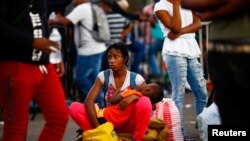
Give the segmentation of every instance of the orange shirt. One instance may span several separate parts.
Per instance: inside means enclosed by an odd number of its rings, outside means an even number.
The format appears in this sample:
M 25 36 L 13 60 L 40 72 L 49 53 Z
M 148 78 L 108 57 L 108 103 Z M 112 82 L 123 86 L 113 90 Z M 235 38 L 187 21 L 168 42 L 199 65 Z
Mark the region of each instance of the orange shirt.
M 126 123 L 126 122 L 130 117 L 133 112 L 133 108 L 135 103 L 134 102 L 130 104 L 129 104 L 127 108 L 123 111 L 120 110 L 117 105 L 111 105 L 103 109 L 99 109 L 97 106 L 96 109 L 97 117 L 103 117 L 108 121 L 112 121 L 114 127 L 119 127 Z M 142 96 L 142 94 L 140 92 L 133 89 L 129 89 L 120 94 L 123 98 L 132 95 Z
M 136 95 L 140 97 L 143 96 L 140 92 L 134 89 L 129 89 L 127 90 L 122 93 L 121 92 L 121 96 L 124 98 L 127 97 L 131 95 Z

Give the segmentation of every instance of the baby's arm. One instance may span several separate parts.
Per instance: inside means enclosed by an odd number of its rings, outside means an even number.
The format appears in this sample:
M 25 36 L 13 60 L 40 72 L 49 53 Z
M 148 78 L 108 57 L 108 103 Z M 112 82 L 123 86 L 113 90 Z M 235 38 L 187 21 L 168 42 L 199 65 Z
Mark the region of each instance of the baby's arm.
M 112 104 L 116 104 L 120 102 L 123 98 L 120 94 L 120 92 L 117 92 L 115 95 L 110 98 L 109 102 Z
M 112 104 L 116 104 L 120 102 L 123 98 L 133 95 L 135 95 L 139 97 L 143 96 L 141 95 L 143 94 L 139 94 L 141 93 L 134 89 L 130 89 L 122 92 L 118 90 L 116 91 L 114 96 L 112 96 L 109 102 Z
M 123 98 L 120 94 L 120 93 L 124 92 L 120 90 L 122 89 L 116 89 L 115 94 L 110 98 L 109 102 L 112 104 L 118 104 Z

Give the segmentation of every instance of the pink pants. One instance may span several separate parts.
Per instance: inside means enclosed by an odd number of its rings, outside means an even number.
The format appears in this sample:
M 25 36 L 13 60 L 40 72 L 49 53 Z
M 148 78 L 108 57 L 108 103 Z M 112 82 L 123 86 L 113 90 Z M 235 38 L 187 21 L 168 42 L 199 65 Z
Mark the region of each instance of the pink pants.
M 29 105 L 32 98 L 38 104 L 42 111 L 44 115 L 45 121 L 45 125 L 39 137 L 39 141 L 62 141 L 63 136 L 66 128 L 69 115 L 65 100 L 64 92 L 55 70 L 54 66 L 50 64 L 46 66 L 48 73 L 49 74 L 41 73 L 38 65 L 27 64 L 27 63 L 14 62 L 8 61 L 10 62 L 0 62 L 1 69 L 0 70 L 0 106 L 3 110 L 4 127 L 3 128 L 3 141 L 24 141 L 27 133 L 29 114 Z
M 118 133 L 131 133 L 133 134 L 133 138 L 137 141 L 142 141 L 143 138 L 147 130 L 151 115 L 152 110 L 152 106 L 149 98 L 144 96 L 139 98 L 139 100 L 135 103 L 134 103 L 132 112 L 131 116 L 126 123 L 121 126 L 122 127 L 118 127 L 114 130 Z M 84 104 L 77 102 L 75 102 L 70 105 L 69 111 L 73 119 L 79 126 L 79 127 L 85 131 L 88 130 L 93 129 L 93 126 L 85 108 Z M 112 119 L 108 119 L 105 117 L 107 121 L 111 122 L 112 124 Z M 119 118 L 119 116 L 116 117 Z

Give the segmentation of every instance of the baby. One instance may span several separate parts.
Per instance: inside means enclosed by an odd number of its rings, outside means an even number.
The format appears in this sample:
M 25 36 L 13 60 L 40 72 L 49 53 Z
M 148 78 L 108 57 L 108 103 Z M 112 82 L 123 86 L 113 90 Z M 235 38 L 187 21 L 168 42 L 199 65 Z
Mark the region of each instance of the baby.
M 128 89 L 122 92 L 118 92 L 112 97 L 111 98 L 109 102 L 113 105 L 107 106 L 107 107 L 103 109 L 99 109 L 98 105 L 95 106 L 97 117 L 100 122 L 103 122 L 104 119 L 108 119 L 112 118 L 113 120 L 111 121 L 115 121 L 117 122 L 113 123 L 115 125 L 121 123 L 123 122 L 121 121 L 126 121 L 126 119 L 130 117 L 131 111 L 130 105 L 134 102 L 131 101 L 135 101 L 140 97 L 145 96 L 149 97 L 150 100 L 152 104 L 153 110 L 155 109 L 155 104 L 163 99 L 164 93 L 163 95 L 163 90 L 160 85 L 159 85 L 155 83 L 150 83 L 134 88 L 136 89 Z M 129 97 L 131 98 L 125 100 L 124 98 L 126 98 Z

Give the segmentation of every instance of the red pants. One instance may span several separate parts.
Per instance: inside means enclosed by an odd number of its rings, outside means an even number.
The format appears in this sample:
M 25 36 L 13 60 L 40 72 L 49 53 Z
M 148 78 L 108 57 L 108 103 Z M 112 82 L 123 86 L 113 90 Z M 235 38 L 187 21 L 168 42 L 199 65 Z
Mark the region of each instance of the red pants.
M 7 61 L 5 62 L 0 62 L 1 69 L 0 70 L 0 106 L 3 110 L 4 127 L 3 128 L 3 141 L 24 141 L 27 133 L 28 122 L 29 116 L 29 105 L 32 99 L 38 104 L 42 111 L 45 119 L 45 125 L 39 137 L 39 141 L 61 141 L 63 137 L 69 117 L 67 108 L 63 89 L 60 80 L 57 75 L 54 66 L 50 64 L 46 65 L 47 74 L 40 71 L 39 66 L 25 63 Z
M 149 98 L 144 96 L 139 98 L 139 100 L 135 103 L 131 103 L 131 105 L 129 106 L 131 113 L 130 112 L 130 117 L 123 118 L 121 117 L 123 113 L 121 112 L 120 111 L 121 115 L 115 115 L 116 119 L 113 119 L 114 115 L 110 116 L 106 115 L 109 114 L 104 112 L 104 116 L 106 120 L 112 123 L 113 123 L 116 132 L 121 133 L 131 133 L 133 134 L 133 138 L 137 141 L 142 141 L 143 138 L 147 130 L 151 115 L 152 110 L 152 106 Z M 70 105 L 69 111 L 73 119 L 78 125 L 82 129 L 85 131 L 88 130 L 93 129 L 93 126 L 90 120 L 84 105 L 83 104 L 78 102 L 75 102 Z M 118 122 L 120 119 L 120 123 Z M 116 113 L 119 114 L 119 112 Z

